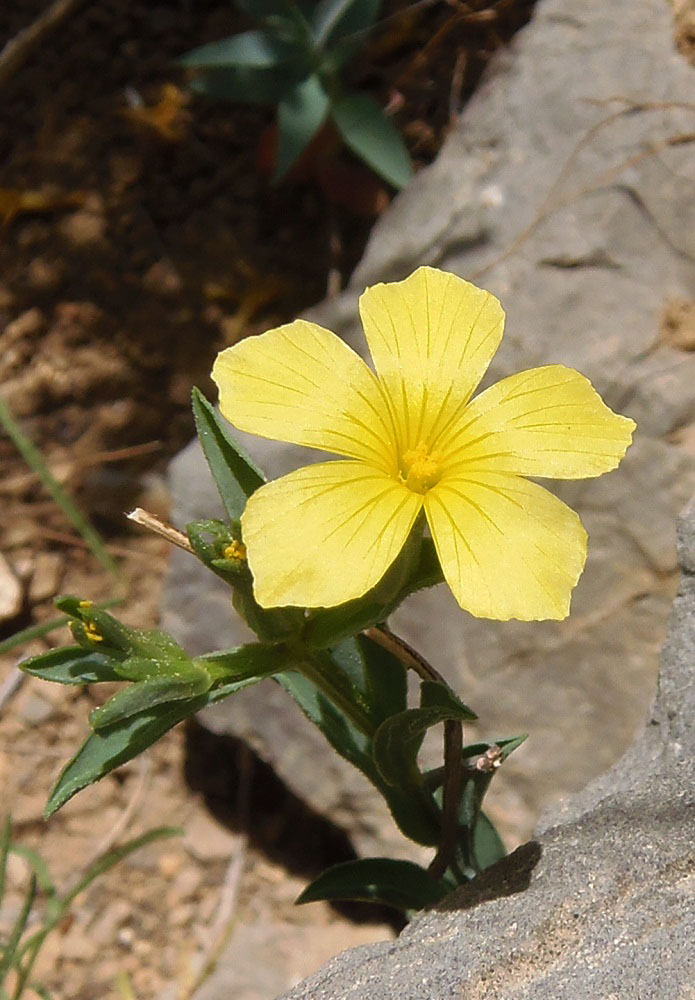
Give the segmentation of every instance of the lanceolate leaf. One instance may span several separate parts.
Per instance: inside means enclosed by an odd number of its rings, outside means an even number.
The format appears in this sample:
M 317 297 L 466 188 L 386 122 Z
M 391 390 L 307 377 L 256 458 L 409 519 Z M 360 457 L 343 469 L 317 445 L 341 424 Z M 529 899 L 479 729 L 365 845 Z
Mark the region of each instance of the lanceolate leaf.
M 438 902 L 450 891 L 450 887 L 442 880 L 432 878 L 425 869 L 412 862 L 385 858 L 367 858 L 338 864 L 325 871 L 306 888 L 297 899 L 299 904 L 323 900 L 354 900 L 388 904 L 402 910 L 419 910 Z
M 501 839 L 496 829 L 484 812 L 480 810 L 473 834 L 473 850 L 478 868 L 482 871 L 506 856 L 507 852 Z
M 280 101 L 287 91 L 306 75 L 306 70 L 299 71 L 293 67 L 281 67 L 268 69 L 248 67 L 201 70 L 189 81 L 189 88 L 195 93 L 213 100 L 224 100 L 248 104 L 272 105 Z
M 353 34 L 366 32 L 375 22 L 381 6 L 381 0 L 320 0 L 315 9 L 312 26 L 318 44 L 329 47 Z M 363 36 L 358 42 L 364 42 Z
M 407 710 L 407 681 L 405 668 L 393 654 L 366 636 L 359 636 L 356 641 L 363 655 L 367 698 L 375 725 L 379 725 L 389 717 Z
M 397 189 L 404 187 L 410 180 L 413 174 L 412 164 L 403 140 L 391 121 L 377 104 L 364 94 L 350 93 L 336 101 L 332 108 L 332 117 L 346 145 L 361 159 L 385 180 Z
M 255 653 L 255 675 L 224 684 L 198 696 L 157 705 L 92 734 L 63 770 L 51 794 L 45 810 L 46 818 L 51 815 L 80 790 L 136 756 L 159 739 L 176 724 L 209 704 L 219 701 L 254 683 L 287 664 L 272 647 L 267 650 L 266 670 Z
M 375 735 L 373 750 L 375 762 L 384 781 L 392 785 L 398 785 L 406 774 L 414 772 L 416 757 L 428 728 L 445 721 L 456 719 L 464 721 L 476 718 L 475 714 L 451 695 L 447 696 L 442 686 L 433 682 L 423 682 L 422 686 L 424 707 L 409 709 L 389 718 L 380 726 Z
M 61 648 L 27 659 L 20 664 L 20 668 L 27 674 L 58 683 L 79 685 L 122 680 L 122 675 L 115 670 L 114 660 L 97 652 L 88 650 L 80 646 L 70 646 Z
M 164 704 L 187 700 L 202 694 L 210 689 L 212 680 L 201 667 L 197 676 L 192 676 L 182 680 L 174 676 L 160 676 L 138 682 L 128 686 L 119 691 L 103 705 L 90 713 L 90 724 L 94 730 L 100 731 L 131 717 Z
M 278 144 L 277 157 L 274 174 L 274 180 L 280 180 L 293 166 L 321 127 L 327 116 L 329 105 L 329 99 L 317 75 L 312 75 L 299 83 L 285 95 L 278 108 Z
M 188 52 L 177 61 L 184 67 L 200 69 L 233 69 L 239 67 L 259 69 L 267 69 L 280 66 L 292 59 L 294 51 L 291 47 L 279 40 L 277 36 L 262 30 L 246 32 L 225 38 L 205 45 Z
M 265 476 L 241 447 L 234 439 L 225 421 L 217 413 L 214 408 L 198 389 L 194 388 L 192 395 L 193 414 L 199 439 L 227 512 L 230 518 L 237 519 L 241 517 L 248 497 L 265 482 Z
M 365 774 L 371 780 L 379 780 L 371 757 L 369 737 L 356 728 L 343 713 L 334 706 L 311 681 L 296 671 L 286 671 L 276 675 L 275 679 L 292 697 L 310 721 L 314 723 L 337 752 Z

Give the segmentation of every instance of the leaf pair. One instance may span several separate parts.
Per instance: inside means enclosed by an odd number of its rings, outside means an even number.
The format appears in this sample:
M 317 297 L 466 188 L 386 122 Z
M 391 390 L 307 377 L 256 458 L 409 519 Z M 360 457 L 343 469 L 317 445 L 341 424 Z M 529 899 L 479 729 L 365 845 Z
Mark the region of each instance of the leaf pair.
M 80 790 L 141 753 L 179 722 L 203 708 L 285 668 L 288 658 L 279 648 L 255 643 L 191 660 L 168 636 L 151 629 L 144 633 L 115 623 L 110 634 L 130 648 L 88 649 L 81 645 L 54 650 L 23 662 L 22 669 L 28 674 L 59 683 L 82 684 L 128 680 L 134 683 L 121 689 L 91 715 L 90 722 L 94 730 L 85 743 L 64 768 L 50 796 L 45 812 L 48 817 Z M 145 653 L 156 649 L 156 659 L 147 659 Z M 76 599 L 62 599 L 63 607 Z

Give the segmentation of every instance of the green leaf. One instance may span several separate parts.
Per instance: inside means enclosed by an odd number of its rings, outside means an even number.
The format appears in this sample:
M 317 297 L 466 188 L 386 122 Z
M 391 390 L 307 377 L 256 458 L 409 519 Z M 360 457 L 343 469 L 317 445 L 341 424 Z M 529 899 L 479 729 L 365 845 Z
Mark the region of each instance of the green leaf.
M 267 31 L 255 30 L 227 37 L 191 50 L 177 60 L 178 64 L 188 68 L 219 69 L 251 68 L 258 69 L 269 69 L 284 65 L 296 57 L 296 50 Z
M 407 679 L 405 667 L 393 654 L 366 636 L 358 636 L 356 642 L 363 654 L 367 701 L 374 723 L 378 726 L 389 717 L 399 714 L 407 709 Z
M 23 672 L 42 679 L 59 683 L 79 685 L 122 680 L 122 675 L 116 671 L 113 659 L 103 654 L 77 646 L 71 646 L 56 649 L 24 660 L 19 665 Z
M 399 189 L 405 186 L 413 176 L 412 164 L 403 140 L 391 121 L 372 99 L 362 94 L 350 93 L 336 101 L 332 108 L 332 117 L 346 145 L 375 172 L 395 188 Z
M 354 689 L 365 695 L 366 693 L 365 662 L 361 646 L 355 638 L 348 638 L 341 641 L 326 651 L 329 657 L 348 678 Z
M 320 0 L 315 9 L 312 24 L 317 44 L 325 47 L 329 47 L 353 34 L 365 32 L 374 25 L 381 6 L 381 0 Z
M 295 671 L 288 671 L 276 675 L 276 679 L 295 700 L 308 719 L 314 723 L 337 752 L 361 771 L 383 795 L 397 825 L 404 835 L 420 844 L 434 846 L 439 840 L 439 823 L 437 806 L 429 793 L 417 782 L 400 787 L 390 786 L 384 781 L 374 764 L 372 740 L 368 735 L 351 723 L 343 712 L 339 711 L 313 682 Z M 326 663 L 335 665 L 333 676 L 337 687 L 343 695 L 359 705 L 363 712 L 369 712 L 369 706 L 362 703 L 361 693 L 356 690 L 348 675 L 341 670 L 339 659 L 329 659 Z M 371 724 L 371 718 L 367 714 L 367 721 Z
M 292 697 L 309 720 L 314 723 L 337 752 L 361 771 L 371 780 L 378 780 L 370 752 L 370 738 L 354 726 L 343 712 L 339 711 L 314 683 L 296 671 L 291 670 L 276 674 L 275 679 Z
M 480 811 L 476 823 L 473 836 L 473 850 L 478 867 L 481 871 L 507 856 L 507 851 L 496 829 L 484 812 Z
M 437 681 L 423 681 L 421 685 L 421 708 L 437 708 L 451 712 L 450 718 L 471 721 L 478 719 L 477 714 L 462 702 L 454 692 L 444 683 Z
M 286 669 L 292 654 L 282 646 L 271 646 L 264 643 L 251 643 L 229 650 L 211 652 L 196 659 L 194 663 L 201 664 L 217 683 L 232 684 L 250 679 L 260 679 L 270 676 L 279 671 Z
M 193 93 L 212 100 L 221 100 L 254 105 L 275 105 L 306 74 L 282 69 L 265 70 L 248 68 L 241 68 L 236 70 L 200 70 L 189 82 L 189 88 Z
M 209 704 L 219 701 L 256 682 L 261 674 L 225 684 L 197 697 L 156 706 L 140 714 L 126 718 L 121 722 L 92 734 L 65 767 L 52 791 L 45 809 L 46 819 L 54 813 L 81 789 L 105 776 L 119 766 L 132 759 L 159 739 L 176 724 Z
M 312 8 L 313 0 L 234 0 L 235 6 L 254 20 L 272 19 L 273 24 L 282 19 L 296 20 L 298 15 L 303 19 L 310 14 Z
M 417 563 L 412 573 L 399 592 L 397 600 L 399 604 L 408 596 L 423 589 L 429 588 L 444 582 L 444 577 L 434 543 L 431 538 L 423 538 L 421 544 Z
M 381 858 L 369 858 L 341 863 L 326 870 L 301 893 L 296 902 L 301 904 L 323 900 L 353 900 L 387 904 L 402 910 L 419 910 L 435 904 L 451 891 L 450 887 L 442 880 L 432 878 L 425 869 L 410 861 Z
M 217 413 L 214 408 L 198 389 L 194 387 L 192 395 L 192 407 L 197 433 L 204 453 L 230 519 L 240 519 L 247 500 L 265 481 L 264 475 L 233 437 L 226 422 Z
M 322 126 L 328 113 L 329 99 L 319 79 L 315 74 L 298 83 L 281 101 L 278 108 L 278 149 L 273 179 L 277 181 L 287 174 Z
M 90 715 L 90 724 L 94 730 L 99 731 L 163 704 L 186 700 L 206 693 L 212 685 L 212 678 L 201 668 L 197 676 L 182 680 L 175 676 L 158 676 L 135 683 L 117 692 L 103 705 L 93 710 Z
M 427 730 L 433 726 L 450 719 L 458 719 L 465 721 L 476 718 L 475 714 L 460 702 L 441 685 L 434 682 L 425 681 L 421 686 L 423 707 L 408 709 L 385 720 L 377 730 L 374 739 L 373 752 L 376 765 L 384 781 L 395 786 L 403 783 L 404 777 L 415 772 L 417 755 Z

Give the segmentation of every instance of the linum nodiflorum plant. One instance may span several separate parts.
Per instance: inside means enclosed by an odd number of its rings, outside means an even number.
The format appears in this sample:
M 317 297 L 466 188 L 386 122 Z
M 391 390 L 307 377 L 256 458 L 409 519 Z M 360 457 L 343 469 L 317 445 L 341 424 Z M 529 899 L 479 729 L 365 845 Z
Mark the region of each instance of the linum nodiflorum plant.
M 269 676 L 283 687 L 332 746 L 380 790 L 402 834 L 435 852 L 429 868 L 391 858 L 361 859 L 327 870 L 303 892 L 300 901 L 341 898 L 386 902 L 407 911 L 429 905 L 504 855 L 504 846 L 481 806 L 495 772 L 524 736 L 463 745 L 463 726 L 477 717 L 430 663 L 389 629 L 387 619 L 409 594 L 446 581 L 461 607 L 476 616 L 502 620 L 564 619 L 586 556 L 587 536 L 576 513 L 527 476 L 572 479 L 597 476 L 616 467 L 630 443 L 634 422 L 609 410 L 584 375 L 555 363 L 507 377 L 471 399 L 501 340 L 505 317 L 497 298 L 452 274 L 423 266 L 402 282 L 373 286 L 361 296 L 360 311 L 375 370 L 331 332 L 301 319 L 230 347 L 219 355 L 212 373 L 220 391 L 220 415 L 196 389 L 192 405 L 199 438 L 228 516 L 189 524 L 184 536 L 163 528 L 230 586 L 232 604 L 257 635 L 256 643 L 192 658 L 162 631 L 130 629 L 88 601 L 66 596 L 56 603 L 69 615 L 76 644 L 25 662 L 27 673 L 63 683 L 130 682 L 91 715 L 92 735 L 64 769 L 46 807 L 49 816 L 80 789 L 130 759 L 191 714 Z M 269 482 L 235 440 L 227 421 L 246 431 L 340 455 Z M 424 771 L 417 756 L 428 729 L 443 726 L 442 766 Z M 419 679 L 418 704 L 409 704 L 407 670 Z
M 324 125 L 330 122 L 347 147 L 393 187 L 402 188 L 413 174 L 407 148 L 388 116 L 371 97 L 345 86 L 344 69 L 364 45 L 376 23 L 382 0 L 247 0 L 234 0 L 236 6 L 260 27 L 204 45 L 182 56 L 178 63 L 192 71 L 191 89 L 213 99 L 277 106 L 277 150 L 274 167 L 275 181 L 285 176 Z

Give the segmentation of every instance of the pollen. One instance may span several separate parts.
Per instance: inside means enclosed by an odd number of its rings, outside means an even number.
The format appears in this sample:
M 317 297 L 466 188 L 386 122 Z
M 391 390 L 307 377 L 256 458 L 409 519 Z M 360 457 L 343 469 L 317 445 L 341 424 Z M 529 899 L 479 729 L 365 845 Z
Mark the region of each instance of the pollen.
M 87 610 L 93 606 L 93 602 L 90 600 L 79 600 L 78 606 L 80 610 Z
M 440 480 L 442 472 L 440 455 L 436 452 L 430 452 L 425 442 L 421 441 L 416 447 L 404 452 L 401 461 L 400 480 L 412 491 L 419 494 L 424 494 Z
M 103 641 L 103 636 L 99 632 L 96 626 L 93 622 L 86 622 L 83 627 L 85 635 L 88 639 L 95 642 L 99 642 Z
M 241 541 L 233 540 L 230 544 L 225 547 L 223 551 L 223 558 L 231 560 L 242 561 L 246 561 L 246 547 Z

